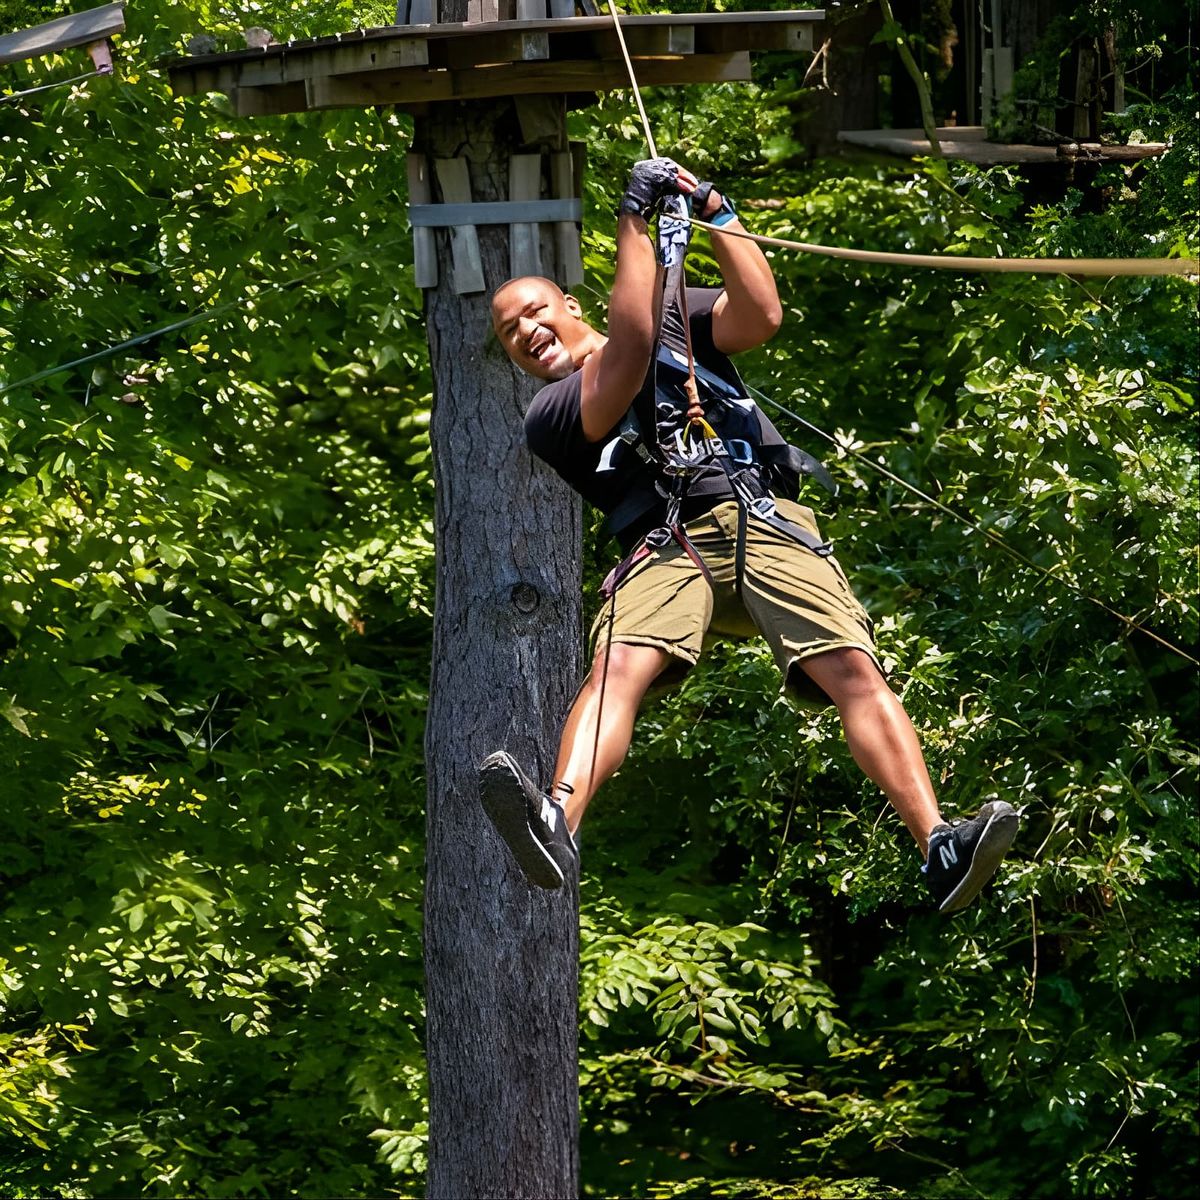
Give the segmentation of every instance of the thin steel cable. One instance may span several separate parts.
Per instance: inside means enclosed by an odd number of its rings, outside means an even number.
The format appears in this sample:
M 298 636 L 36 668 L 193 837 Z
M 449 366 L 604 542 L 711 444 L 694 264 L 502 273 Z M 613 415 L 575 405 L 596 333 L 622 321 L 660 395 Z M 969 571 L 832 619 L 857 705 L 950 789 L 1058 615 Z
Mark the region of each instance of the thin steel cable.
M 57 88 L 78 83 L 91 78 L 102 75 L 109 75 L 113 72 L 109 68 L 90 71 L 77 76 L 34 87 L 0 97 L 0 104 L 14 102 L 20 99 Z
M 256 301 L 265 296 L 285 291 L 345 266 L 368 253 L 397 243 L 391 241 L 377 243 L 365 249 L 360 249 L 324 267 L 318 268 L 291 279 L 263 285 L 251 296 L 242 295 L 167 325 L 156 328 L 95 352 L 42 370 L 12 383 L 0 384 L 0 396 L 42 381 L 57 374 L 107 358 L 158 337 L 185 329 L 212 319 L 251 300 Z
M 596 721 L 588 780 L 586 802 L 589 804 L 594 794 L 594 785 L 595 769 L 601 732 L 608 669 L 611 652 L 615 617 L 617 586 L 614 587 L 610 601 L 605 646 L 604 664 L 602 669 L 596 716 Z
M 1200 661 L 1182 648 L 1084 590 L 1080 584 L 1057 574 L 1035 562 L 1013 547 L 999 535 L 953 509 L 881 464 L 837 438 L 751 385 L 747 384 L 747 391 L 795 421 L 805 429 L 864 464 L 890 481 L 981 536 L 1022 565 L 1059 584 L 1108 613 L 1130 628 L 1137 630 L 1190 663 L 1200 666 Z M 585 288 L 599 299 L 605 298 L 595 289 L 584 283 Z
M 890 481 L 982 536 L 1016 561 L 1053 581 L 1062 585 L 1119 620 L 1127 626 L 1140 632 L 1191 663 L 1200 666 L 1200 660 L 1188 653 L 1184 649 L 1089 593 L 1075 581 L 1057 574 L 1037 563 L 1012 546 L 998 534 L 961 514 L 875 461 L 819 428 L 754 387 L 746 385 L 748 391 L 859 461 L 869 466 Z

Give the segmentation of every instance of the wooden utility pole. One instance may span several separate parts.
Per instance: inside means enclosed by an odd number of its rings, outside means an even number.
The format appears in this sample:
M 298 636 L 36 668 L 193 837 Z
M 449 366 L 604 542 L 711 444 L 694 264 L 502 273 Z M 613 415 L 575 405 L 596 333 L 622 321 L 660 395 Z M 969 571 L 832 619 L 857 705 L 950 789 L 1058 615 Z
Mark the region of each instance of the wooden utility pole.
M 509 749 L 534 777 L 549 781 L 560 728 L 582 669 L 578 498 L 525 451 L 521 418 L 537 386 L 514 370 L 490 331 L 489 294 L 514 274 L 541 274 L 569 287 L 579 282 L 580 158 L 565 141 L 568 95 L 578 104 L 595 91 L 629 86 L 612 20 L 570 0 L 400 0 L 396 26 L 306 42 L 183 59 L 169 65 L 173 87 L 183 95 L 223 90 L 240 115 L 259 116 L 323 108 L 395 104 L 415 113 L 415 136 L 407 167 L 416 281 L 424 290 L 435 398 L 431 431 L 436 483 L 437 592 L 426 750 L 428 794 L 425 948 L 430 1116 L 428 1194 L 436 1200 L 517 1197 L 563 1200 L 578 1193 L 577 977 L 578 881 L 555 894 L 529 887 L 482 814 L 477 799 L 477 765 L 491 750 Z M 750 49 L 809 49 L 819 11 L 623 17 L 621 23 L 642 84 L 668 84 L 750 79 Z
M 477 797 L 477 764 L 494 749 L 508 748 L 535 778 L 550 779 L 560 723 L 580 675 L 580 504 L 555 474 L 532 461 L 523 441 L 522 416 L 536 388 L 513 368 L 490 333 L 489 294 L 510 276 L 510 230 L 497 225 L 477 230 L 484 291 L 459 295 L 451 268 L 425 296 L 435 397 L 430 437 L 434 445 L 437 546 L 435 632 L 426 743 L 428 797 L 425 955 L 426 959 L 430 1116 L 429 1197 L 574 1197 L 578 1179 L 577 1026 L 578 893 L 575 879 L 559 893 L 530 887 L 482 814 Z M 417 143 L 433 161 L 464 161 L 475 201 L 508 200 L 510 159 L 518 150 L 519 127 L 509 100 L 450 106 L 417 121 Z

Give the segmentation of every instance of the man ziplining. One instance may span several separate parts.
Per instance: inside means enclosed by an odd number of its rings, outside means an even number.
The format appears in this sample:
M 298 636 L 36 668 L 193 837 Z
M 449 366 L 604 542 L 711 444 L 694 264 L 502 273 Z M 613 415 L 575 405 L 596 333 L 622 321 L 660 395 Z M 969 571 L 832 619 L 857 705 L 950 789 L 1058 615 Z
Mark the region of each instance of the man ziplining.
M 566 719 L 551 788 L 541 791 L 505 750 L 489 755 L 480 768 L 480 802 L 532 885 L 556 889 L 579 864 L 574 834 L 599 786 L 617 770 L 628 751 L 638 707 L 652 684 L 674 682 L 698 661 L 706 635 L 765 638 L 783 677 L 782 688 L 802 700 L 837 707 L 855 763 L 882 789 L 924 854 L 923 876 L 942 912 L 965 908 L 994 873 L 1019 828 L 1016 811 L 1005 801 L 986 802 L 974 818 L 947 824 L 942 818 L 915 731 L 899 699 L 887 684 L 874 649 L 871 623 L 807 508 L 792 500 L 803 473 L 821 476 L 825 470 L 787 443 L 750 399 L 729 356 L 762 345 L 779 329 L 783 314 L 770 266 L 756 243 L 731 233 L 741 230 L 730 201 L 667 158 L 636 163 L 618 212 L 616 269 L 605 336 L 584 320 L 579 302 L 539 276 L 509 280 L 492 297 L 493 326 L 512 363 L 545 383 L 524 418 L 528 446 L 606 517 L 604 531 L 616 538 L 625 556 L 605 582 L 606 603 L 593 628 L 594 661 Z M 686 195 L 696 216 L 710 222 L 722 289 L 684 288 L 681 260 L 687 237 Z M 658 214 L 659 252 L 649 235 L 649 222 Z

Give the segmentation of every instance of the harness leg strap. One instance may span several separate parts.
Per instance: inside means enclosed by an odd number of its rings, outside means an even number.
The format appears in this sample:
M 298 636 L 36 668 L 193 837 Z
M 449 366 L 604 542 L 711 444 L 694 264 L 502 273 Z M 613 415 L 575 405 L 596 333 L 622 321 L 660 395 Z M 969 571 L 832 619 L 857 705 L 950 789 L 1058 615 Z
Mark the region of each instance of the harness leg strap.
M 715 585 L 711 572 L 701 556 L 687 535 L 682 525 L 675 524 L 670 527 L 670 532 L 675 541 L 679 544 L 698 569 L 711 590 L 715 591 Z

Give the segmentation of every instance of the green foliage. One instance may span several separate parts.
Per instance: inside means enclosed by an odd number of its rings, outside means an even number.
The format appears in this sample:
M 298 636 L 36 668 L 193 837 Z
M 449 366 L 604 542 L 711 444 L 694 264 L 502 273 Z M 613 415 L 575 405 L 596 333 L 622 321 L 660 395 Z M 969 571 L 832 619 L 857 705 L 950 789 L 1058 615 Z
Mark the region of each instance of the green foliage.
M 169 39 L 208 25 L 209 14 L 169 5 L 131 10 L 116 77 L 0 109 L 7 150 L 0 174 L 3 500 L 0 504 L 0 742 L 5 906 L 1 920 L 0 1171 L 14 1186 L 160 1195 L 375 1194 L 419 1169 L 423 1129 L 419 912 L 422 843 L 421 730 L 432 579 L 424 330 L 396 212 L 403 201 L 402 122 L 356 112 L 260 124 L 234 119 L 221 98 L 179 102 L 151 61 Z M 194 314 L 208 319 L 27 387 L 21 378 Z M 40 59 L 12 69 L 18 87 L 71 68 Z
M 851 764 L 835 717 L 763 702 L 778 686 L 769 654 L 752 646 L 717 648 L 676 693 L 642 716 L 633 757 L 600 801 L 585 838 L 589 914 L 607 913 L 604 929 L 585 926 L 585 1170 L 592 1195 L 1160 1195 L 1182 1190 L 1193 1166 L 1195 1013 L 1187 981 L 1195 966 L 1191 896 L 1197 880 L 1195 689 L 1191 666 L 1092 602 L 1132 615 L 1181 647 L 1196 644 L 1195 286 L 1181 280 L 1089 280 L 920 273 L 845 265 L 778 252 L 773 259 L 788 310 L 783 335 L 745 365 L 751 383 L 834 434 L 843 498 L 825 521 L 875 618 L 880 647 L 919 730 L 949 816 L 1001 795 L 1023 809 L 1023 835 L 988 899 L 953 921 L 923 915 L 917 861 L 889 809 Z M 1193 139 L 1181 131 L 1172 152 L 1147 170 L 1114 172 L 1092 195 L 1026 205 L 1015 174 L 930 163 L 917 172 L 818 164 L 802 176 L 748 175 L 739 159 L 775 122 L 750 101 L 727 116 L 740 150 L 700 169 L 728 186 L 758 231 L 796 240 L 897 250 L 1016 256 L 1196 253 L 1193 195 L 1175 182 L 1195 177 Z M 751 916 L 774 943 L 763 960 L 811 973 L 837 1037 L 826 1042 L 772 1025 L 755 984 L 712 939 Z M 751 1011 L 763 1024 L 748 1031 L 735 1019 L 715 1050 L 699 1043 L 699 1014 L 715 997 L 722 1013 Z M 979 526 L 978 533 L 870 469 L 877 461 Z M 594 234 L 589 265 L 600 274 L 612 251 Z M 779 424 L 812 450 L 830 452 L 779 414 Z M 681 955 L 703 985 L 672 977 Z M 716 268 L 700 245 L 691 257 L 698 273 Z M 665 99 L 657 123 L 669 129 L 676 99 Z M 988 543 L 1002 537 L 1028 564 Z
M 423 722 L 433 580 L 428 368 L 403 223 L 405 123 L 389 114 L 346 112 L 245 122 L 218 97 L 175 100 L 153 61 L 201 30 L 230 41 L 250 23 L 296 37 L 389 18 L 346 5 L 156 3 L 130 6 L 117 77 L 0 108 L 0 483 L 0 1190 L 6 1195 L 415 1195 L 421 1188 L 425 1127 L 419 956 Z M 1002 795 L 1024 811 L 1016 848 L 982 902 L 950 922 L 928 912 L 912 847 L 882 799 L 851 763 L 835 713 L 793 710 L 760 646 L 716 646 L 680 688 L 642 713 L 633 756 L 598 801 L 584 835 L 581 1008 L 584 1187 L 589 1196 L 831 1197 L 1177 1195 L 1195 1169 L 1196 688 L 1191 666 L 1092 602 L 1098 600 L 1185 647 L 1197 641 L 1194 285 L 1187 281 L 954 275 L 843 264 L 774 251 L 787 316 L 782 334 L 743 364 L 748 381 L 836 436 L 834 449 L 777 415 L 788 436 L 825 456 L 843 487 L 837 507 L 811 496 L 876 621 L 879 647 L 921 735 L 948 816 Z M 1092 190 L 1027 201 L 1018 175 L 945 164 L 861 168 L 837 161 L 790 174 L 789 116 L 766 103 L 778 62 L 765 63 L 763 87 L 680 88 L 651 99 L 659 147 L 729 190 L 750 225 L 783 238 L 885 249 L 1015 256 L 1196 253 L 1194 96 L 1131 111 L 1130 127 L 1174 140 L 1162 160 L 1104 174 Z M 571 118 L 590 150 L 584 254 L 596 321 L 612 274 L 612 195 L 641 146 L 628 98 L 618 93 Z M 28 386 L 22 378 L 193 315 L 204 321 Z M 5 91 L 74 73 L 67 55 L 5 68 Z M 880 475 L 872 462 L 911 480 L 982 533 Z M 715 278 L 712 253 L 699 241 L 690 262 L 697 279 Z M 23 5 L 11 24 L 47 19 L 56 6 Z

